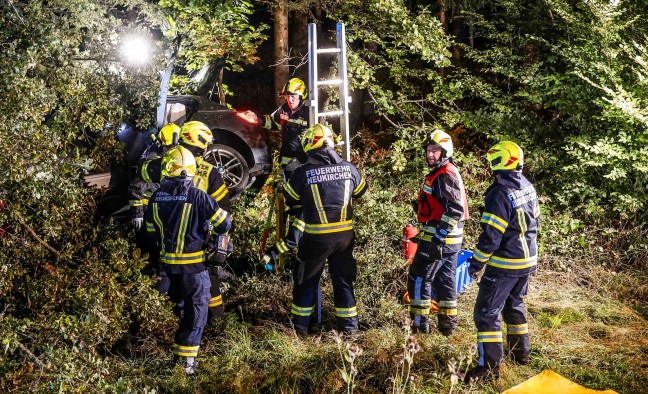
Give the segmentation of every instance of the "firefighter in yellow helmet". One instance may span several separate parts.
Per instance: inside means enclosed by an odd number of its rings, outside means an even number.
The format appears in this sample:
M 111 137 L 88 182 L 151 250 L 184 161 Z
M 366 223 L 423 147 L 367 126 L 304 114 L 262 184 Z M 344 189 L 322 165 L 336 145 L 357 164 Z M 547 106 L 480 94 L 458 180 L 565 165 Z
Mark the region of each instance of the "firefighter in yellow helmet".
M 189 121 L 182 126 L 179 133 L 179 144 L 194 155 L 196 163 L 196 173 L 193 177 L 193 183 L 195 187 L 205 192 L 218 203 L 220 208 L 229 212 L 230 208 L 229 192 L 221 174 L 220 170 L 204 159 L 203 155 L 214 137 L 210 128 L 201 121 Z M 220 280 L 218 276 L 218 267 L 211 265 L 208 268 L 212 285 L 212 298 L 210 302 L 209 316 L 210 320 L 221 317 L 224 312 L 222 296 L 220 290 Z M 141 177 L 151 182 L 159 181 L 163 167 L 159 157 L 142 164 L 141 169 Z M 168 281 L 161 272 L 161 279 L 156 287 L 162 294 L 168 290 Z
M 520 364 L 527 364 L 530 350 L 527 319 L 523 298 L 526 294 L 529 277 L 537 268 L 537 235 L 540 219 L 540 210 L 535 188 L 522 174 L 524 156 L 521 148 L 512 141 L 502 141 L 492 146 L 487 153 L 487 158 L 495 179 L 485 194 L 485 205 L 480 221 L 482 230 L 470 261 L 469 273 L 474 279 L 485 265 L 486 269 L 479 283 L 479 290 L 474 309 L 474 319 L 478 332 L 478 364 L 467 373 L 465 381 L 470 383 L 499 376 L 499 366 L 503 359 L 503 341 L 500 312 L 507 326 L 506 341 L 513 361 Z
M 262 126 L 270 130 L 279 130 L 281 134 L 281 141 L 280 158 L 282 170 L 286 171 L 285 180 L 289 178 L 290 172 L 299 164 L 295 163 L 290 166 L 287 165 L 294 159 L 303 164 L 306 162 L 306 155 L 301 146 L 300 141 L 302 134 L 308 127 L 309 112 L 308 108 L 305 104 L 305 100 L 308 96 L 306 84 L 300 78 L 291 78 L 283 87 L 279 95 L 285 99 L 285 103 L 270 115 L 265 115 Z
M 349 333 L 358 331 L 358 319 L 353 284 L 356 278 L 356 262 L 353 256 L 354 235 L 353 226 L 353 200 L 362 196 L 368 187 L 364 178 L 353 164 L 342 159 L 333 149 L 335 144 L 333 134 L 329 128 L 320 124 L 316 124 L 305 132 L 301 140 L 302 148 L 308 156 L 308 162 L 296 169 L 285 185 L 286 202 L 289 207 L 301 205 L 303 210 L 304 232 L 299 242 L 296 265 L 293 272 L 294 276 L 293 301 L 291 309 L 292 322 L 297 333 L 303 335 L 308 333 L 311 314 L 313 313 L 317 288 L 327 260 L 333 285 L 336 323 L 338 330 Z
M 426 177 L 414 205 L 418 221 L 422 227 L 418 237 L 419 246 L 408 272 L 408 293 L 410 297 L 410 312 L 413 332 L 430 333 L 429 313 L 433 295 L 438 305 L 437 319 L 439 331 L 445 336 L 450 336 L 457 326 L 457 302 L 455 278 L 458 255 L 462 244 L 464 221 L 468 219 L 468 208 L 466 195 L 461 175 L 452 160 L 454 149 L 451 136 L 441 130 L 435 130 L 426 137 L 423 146 L 426 150 L 426 160 L 430 171 Z
M 136 232 L 138 232 L 142 229 L 145 206 L 143 199 L 146 195 L 150 195 L 157 189 L 159 181 L 153 182 L 146 178 L 142 178 L 142 173 L 139 169 L 136 174 L 132 177 L 129 188 L 130 196 L 129 204 L 131 213 L 131 222 Z M 179 137 L 180 127 L 171 122 L 160 129 L 158 133 L 152 135 L 152 141 L 145 149 L 140 158 L 138 164 L 138 168 L 143 164 L 155 159 L 161 160 L 165 152 L 169 149 L 177 145 Z
M 168 151 L 162 161 L 162 179 L 159 187 L 150 198 L 149 208 L 146 213 L 146 230 L 158 244 L 162 269 L 166 272 L 170 282 L 169 296 L 173 302 L 183 304 L 184 310 L 175 337 L 173 349 L 174 358 L 181 363 L 187 374 L 194 374 L 196 367 L 196 360 L 204 328 L 207 321 L 211 282 L 205 265 L 206 255 L 204 247 L 210 233 L 225 234 L 229 231 L 231 223 L 229 214 L 218 206 L 215 200 L 204 192 L 193 186 L 192 180 L 198 169 L 193 154 L 183 147 L 179 146 Z

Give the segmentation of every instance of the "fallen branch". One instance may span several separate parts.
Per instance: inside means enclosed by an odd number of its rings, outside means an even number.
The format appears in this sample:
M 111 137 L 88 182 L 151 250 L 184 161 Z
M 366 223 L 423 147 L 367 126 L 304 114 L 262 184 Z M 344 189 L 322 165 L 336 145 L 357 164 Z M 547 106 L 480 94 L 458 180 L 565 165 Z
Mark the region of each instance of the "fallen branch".
M 41 368 L 45 368 L 45 365 L 40 361 L 36 355 L 32 352 L 24 345 L 21 342 L 17 341 L 16 342 L 21 350 L 33 360 L 35 364 Z
M 61 256 L 60 252 L 55 249 L 39 237 L 33 229 L 28 225 L 23 217 L 16 211 L 12 212 L 16 218 L 21 225 L 25 228 L 36 241 L 56 256 L 56 258 L 60 260 Z

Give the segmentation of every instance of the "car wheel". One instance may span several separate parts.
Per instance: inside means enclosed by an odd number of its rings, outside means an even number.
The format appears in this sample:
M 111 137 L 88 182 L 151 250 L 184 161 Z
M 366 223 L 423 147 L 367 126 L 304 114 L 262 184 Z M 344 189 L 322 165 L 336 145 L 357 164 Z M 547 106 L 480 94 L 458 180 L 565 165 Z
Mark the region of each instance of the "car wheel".
M 249 181 L 249 167 L 242 155 L 233 148 L 229 146 L 220 144 L 214 144 L 208 147 L 207 151 L 204 155 L 205 160 L 214 165 L 221 174 L 225 183 L 230 190 L 232 198 L 236 197 L 247 188 Z

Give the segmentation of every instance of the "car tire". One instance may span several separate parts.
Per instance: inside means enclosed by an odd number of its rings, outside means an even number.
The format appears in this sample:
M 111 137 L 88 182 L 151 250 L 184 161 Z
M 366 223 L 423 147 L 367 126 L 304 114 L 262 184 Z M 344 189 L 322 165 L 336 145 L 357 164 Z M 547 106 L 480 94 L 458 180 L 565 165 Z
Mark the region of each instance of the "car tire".
M 214 144 L 209 146 L 203 157 L 210 163 L 216 167 L 223 177 L 224 181 L 231 193 L 231 198 L 234 198 L 241 194 L 248 186 L 250 181 L 249 172 L 249 167 L 245 159 L 240 153 L 230 146 L 219 144 Z

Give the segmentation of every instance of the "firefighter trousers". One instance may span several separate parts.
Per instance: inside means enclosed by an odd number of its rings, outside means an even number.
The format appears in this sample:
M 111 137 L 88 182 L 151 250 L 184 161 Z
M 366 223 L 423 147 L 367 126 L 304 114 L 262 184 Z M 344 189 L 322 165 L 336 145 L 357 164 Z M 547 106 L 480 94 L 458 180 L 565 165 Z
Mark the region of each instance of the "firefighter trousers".
M 356 262 L 353 256 L 354 237 L 352 233 L 332 241 L 324 241 L 318 235 L 304 234 L 299 245 L 296 264 L 293 273 L 294 284 L 293 293 L 293 303 L 291 309 L 292 322 L 296 330 L 304 332 L 308 330 L 316 299 L 316 294 L 327 259 L 333 286 L 336 322 L 337 329 L 343 332 L 355 332 L 358 328 L 358 319 L 353 284 L 356 278 L 357 272 Z
M 410 315 L 414 327 L 429 327 L 429 317 L 432 294 L 438 303 L 438 328 L 446 336 L 452 334 L 458 323 L 457 311 L 456 278 L 456 267 L 460 246 L 444 246 L 421 240 L 413 261 L 409 268 L 408 277 L 408 292 L 410 296 Z
M 211 298 L 210 291 L 210 281 L 208 272 L 205 270 L 199 273 L 183 274 L 168 274 L 170 285 L 169 290 L 169 294 L 171 301 L 177 304 L 182 300 L 183 306 L 183 313 L 180 319 L 179 327 L 175 335 L 175 342 L 173 348 L 173 353 L 178 356 L 185 357 L 196 357 L 198 353 L 199 347 L 207 320 L 208 312 L 208 306 Z
M 497 367 L 503 359 L 503 341 L 501 327 L 500 312 L 507 326 L 507 342 L 513 357 L 520 359 L 527 358 L 530 350 L 526 312 L 523 297 L 526 295 L 529 275 L 518 277 L 492 277 L 485 274 L 479 283 L 479 290 L 474 309 L 474 319 L 478 334 L 478 350 L 479 354 L 478 365 L 493 368 Z

